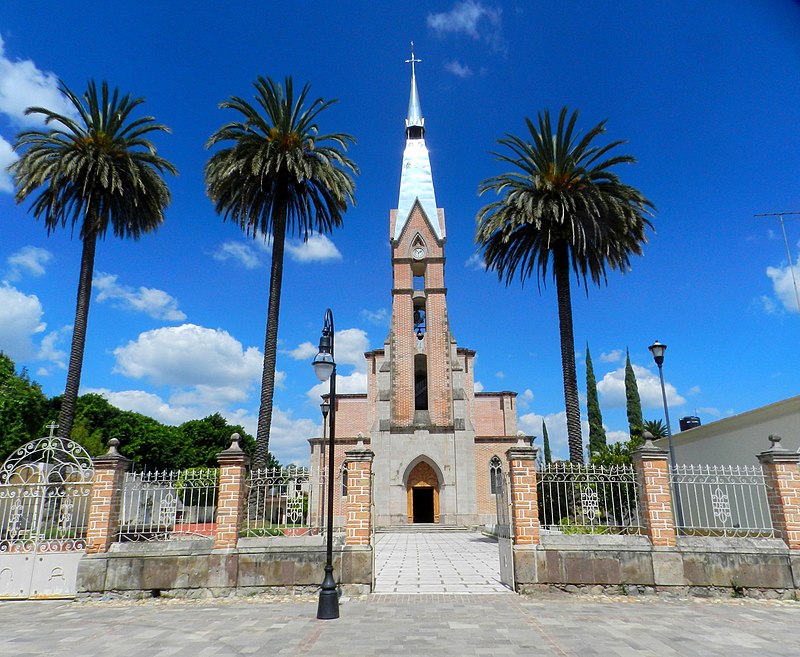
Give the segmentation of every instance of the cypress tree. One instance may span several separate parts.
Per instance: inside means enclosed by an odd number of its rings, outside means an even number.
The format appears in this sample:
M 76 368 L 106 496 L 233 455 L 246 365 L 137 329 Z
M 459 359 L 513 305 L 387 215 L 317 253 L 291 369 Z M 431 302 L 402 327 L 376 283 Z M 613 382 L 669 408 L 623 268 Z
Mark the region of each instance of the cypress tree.
M 603 425 L 602 415 L 597 393 L 596 380 L 591 359 L 589 347 L 587 342 L 586 351 L 586 377 L 587 399 L 587 406 L 589 430 L 589 439 L 588 446 L 590 458 L 591 456 L 600 452 L 607 444 L 605 431 Z
M 552 457 L 549 440 L 548 433 L 545 421 L 543 419 L 542 424 L 543 443 L 544 455 L 544 461 L 546 465 L 552 463 Z
M 631 444 L 635 448 L 642 444 L 643 424 L 641 404 L 637 381 L 632 367 L 628 350 L 626 349 L 625 385 L 626 395 L 626 404 Z

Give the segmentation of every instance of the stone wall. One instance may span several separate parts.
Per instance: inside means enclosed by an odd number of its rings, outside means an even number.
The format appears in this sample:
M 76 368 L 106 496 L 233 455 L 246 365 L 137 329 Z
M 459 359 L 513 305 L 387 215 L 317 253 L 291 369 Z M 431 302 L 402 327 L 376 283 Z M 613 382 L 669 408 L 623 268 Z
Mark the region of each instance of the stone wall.
M 660 593 L 683 595 L 711 595 L 718 592 L 734 595 L 794 599 L 800 595 L 800 551 L 789 549 L 781 540 L 769 539 L 680 537 L 675 547 L 654 547 L 646 538 L 637 536 L 549 535 L 542 533 L 540 545 L 514 546 L 515 579 L 518 592 L 527 592 L 560 590 L 569 592 Z
M 211 545 L 196 541 L 177 543 L 139 543 L 115 544 L 108 553 L 87 555 L 81 560 L 78 570 L 77 589 L 79 597 L 105 596 L 142 597 L 168 596 L 194 598 L 271 593 L 316 593 L 323 578 L 326 552 L 324 545 L 299 541 L 292 546 L 292 539 L 283 537 L 271 544 L 269 539 L 241 539 L 239 548 L 227 550 L 214 550 Z M 362 593 L 370 591 L 372 580 L 372 547 L 336 547 L 333 557 L 334 574 L 344 593 Z

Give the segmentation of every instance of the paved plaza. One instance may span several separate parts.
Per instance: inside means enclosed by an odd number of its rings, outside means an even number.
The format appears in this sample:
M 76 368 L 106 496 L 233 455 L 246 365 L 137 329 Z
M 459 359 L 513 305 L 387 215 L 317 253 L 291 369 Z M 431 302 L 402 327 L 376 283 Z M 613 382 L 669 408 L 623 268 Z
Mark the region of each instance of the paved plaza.
M 800 603 L 727 600 L 716 601 L 570 597 L 527 598 L 514 595 L 378 595 L 343 601 L 340 620 L 316 621 L 316 597 L 209 601 L 148 600 L 141 602 L 92 602 L 36 601 L 0 603 L 0 655 L 18 657 L 52 657 L 94 655 L 101 657 L 230 657 L 240 655 L 287 656 L 320 655 L 356 657 L 420 656 L 455 657 L 545 656 L 662 657 L 681 656 L 718 657 L 796 657 L 800 652 Z
M 500 582 L 498 545 L 496 541 L 477 532 L 457 531 L 422 531 L 418 532 L 393 532 L 376 534 L 375 570 L 376 574 L 375 592 L 391 594 L 414 593 L 473 594 L 513 593 Z

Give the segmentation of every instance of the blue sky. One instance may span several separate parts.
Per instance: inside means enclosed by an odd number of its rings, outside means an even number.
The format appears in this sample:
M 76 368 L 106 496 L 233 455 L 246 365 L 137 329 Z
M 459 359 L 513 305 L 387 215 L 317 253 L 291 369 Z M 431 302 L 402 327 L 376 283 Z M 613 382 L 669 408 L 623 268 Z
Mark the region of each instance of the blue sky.
M 305 459 L 308 436 L 320 434 L 316 381 L 310 364 L 327 305 L 335 312 L 341 391 L 363 391 L 362 351 L 381 346 L 387 333 L 390 305 L 389 212 L 397 203 L 409 85 L 409 40 L 423 62 L 416 68 L 438 203 L 445 209 L 448 235 L 446 278 L 451 326 L 459 345 L 477 350 L 476 377 L 485 390 L 518 390 L 521 428 L 539 436 L 544 416 L 557 454 L 566 455 L 555 289 L 549 280 L 540 292 L 535 281 L 506 287 L 475 261 L 473 240 L 476 212 L 492 199 L 477 197 L 477 183 L 504 170 L 491 154 L 504 133 L 524 133 L 524 117 L 563 105 L 580 110 L 584 130 L 608 117 L 608 139 L 627 139 L 624 149 L 640 161 L 619 171 L 625 181 L 640 188 L 658 207 L 645 253 L 624 276 L 612 271 L 607 288 L 572 288 L 580 388 L 584 388 L 583 349 L 591 345 L 605 423 L 612 439 L 624 438 L 627 430 L 622 375 L 626 347 L 635 365 L 646 419 L 663 418 L 657 374 L 647 347 L 655 338 L 669 345 L 664 366 L 673 424 L 683 415 L 698 414 L 704 423 L 795 395 L 800 389 L 797 349 L 800 322 L 779 223 L 755 213 L 800 210 L 800 3 L 780 0 L 707 3 L 442 1 L 393 3 L 329 2 L 138 2 L 135 10 L 99 11 L 97 3 L 5 0 L 0 7 L 0 165 L 12 162 L 9 144 L 28 123 L 23 108 L 39 103 L 58 108 L 57 77 L 79 92 L 92 77 L 147 99 L 143 108 L 174 131 L 157 139 L 159 152 L 178 166 L 181 175 L 168 181 L 174 197 L 161 230 L 134 243 L 109 237 L 99 245 L 81 391 L 102 391 L 114 404 L 176 423 L 218 411 L 254 431 L 266 312 L 269 250 L 217 216 L 203 189 L 204 142 L 230 115 L 216 106 L 230 95 L 250 96 L 256 75 L 312 82 L 312 95 L 340 99 L 320 120 L 322 130 L 350 132 L 359 140 L 350 153 L 358 164 L 357 206 L 346 214 L 345 227 L 327 238 L 289 245 L 282 300 L 275 416 L 271 448 L 282 461 Z M 13 200 L 8 176 L 0 175 L 0 345 L 52 395 L 63 391 L 81 244 L 66 230 L 51 235 Z M 800 217 L 785 218 L 792 258 L 800 251 Z

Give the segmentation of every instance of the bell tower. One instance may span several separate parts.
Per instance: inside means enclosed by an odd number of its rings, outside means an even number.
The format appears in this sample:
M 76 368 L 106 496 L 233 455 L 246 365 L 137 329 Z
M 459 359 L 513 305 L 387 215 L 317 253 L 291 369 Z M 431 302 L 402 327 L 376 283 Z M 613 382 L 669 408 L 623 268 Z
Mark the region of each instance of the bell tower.
M 421 61 L 414 56 L 412 43 L 411 66 L 411 89 L 405 128 L 406 144 L 403 157 L 398 205 L 390 214 L 390 241 L 392 252 L 393 294 L 390 342 L 391 392 L 391 425 L 396 428 L 433 427 L 444 429 L 453 427 L 453 388 L 450 346 L 455 344 L 451 336 L 447 314 L 444 268 L 445 224 L 444 211 L 437 207 L 430 160 L 425 141 L 425 129 L 416 81 L 415 64 Z

